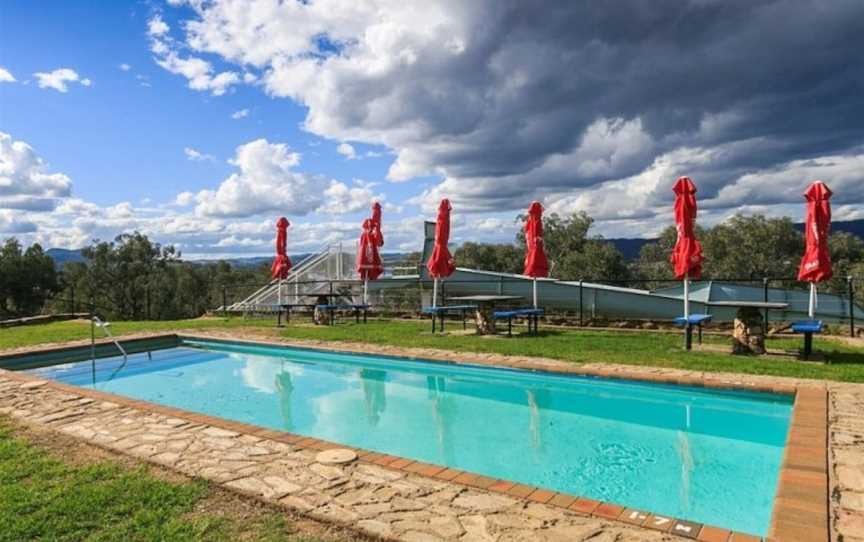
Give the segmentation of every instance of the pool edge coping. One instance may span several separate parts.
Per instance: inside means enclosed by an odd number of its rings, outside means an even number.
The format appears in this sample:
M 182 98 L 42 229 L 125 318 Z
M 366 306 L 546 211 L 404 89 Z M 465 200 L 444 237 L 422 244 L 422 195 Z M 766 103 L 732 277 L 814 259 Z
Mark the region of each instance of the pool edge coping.
M 788 384 L 766 385 L 731 381 L 703 376 L 671 376 L 631 370 L 606 370 L 602 367 L 520 368 L 513 365 L 501 364 L 464 353 L 475 365 L 538 372 L 720 389 L 793 395 L 794 403 L 767 536 L 766 541 L 830 540 L 828 459 L 828 391 L 824 384 Z M 128 407 L 205 424 L 290 445 L 298 448 L 318 451 L 336 447 L 355 450 L 359 461 L 443 481 L 571 511 L 581 515 L 622 522 L 629 525 L 663 532 L 696 540 L 736 542 L 761 539 L 757 536 L 629 508 L 619 505 L 486 476 L 282 431 L 273 430 L 253 425 L 45 379 L 32 375 L 0 368 L 0 374 L 11 379 L 112 402 Z M 238 339 L 206 334 L 166 333 L 131 339 L 136 340 L 210 340 L 356 354 L 361 352 L 318 344 L 310 345 L 263 339 Z M 13 354 L 0 354 L 0 359 L 38 353 L 56 353 L 83 348 L 80 344 L 28 350 L 18 350 Z M 434 363 L 461 364 L 448 357 L 398 355 L 373 352 L 366 354 Z M 699 526 L 695 534 L 672 529 L 680 524 L 683 529 Z M 507 356 L 495 356 L 500 361 Z

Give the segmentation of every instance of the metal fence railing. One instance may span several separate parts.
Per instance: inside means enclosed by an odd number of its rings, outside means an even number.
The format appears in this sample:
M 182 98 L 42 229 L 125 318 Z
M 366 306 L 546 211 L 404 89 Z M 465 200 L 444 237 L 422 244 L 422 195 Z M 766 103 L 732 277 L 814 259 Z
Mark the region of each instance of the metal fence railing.
M 583 326 L 602 321 L 646 320 L 667 321 L 677 315 L 676 295 L 680 298 L 680 281 L 666 278 L 615 280 L 586 278 L 580 280 L 562 281 L 540 280 L 540 297 L 549 318 Z M 242 284 L 211 284 L 204 295 L 191 300 L 181 313 L 166 314 L 163 300 L 174 300 L 180 294 L 149 286 L 139 289 L 136 298 L 123 307 L 108 297 L 70 286 L 47 298 L 42 310 L 43 314 L 66 313 L 87 313 L 110 319 L 151 320 L 197 317 L 208 312 L 215 314 L 274 314 L 278 296 L 265 297 L 257 304 L 244 303 L 252 294 L 274 283 L 257 282 Z M 713 287 L 719 295 L 731 295 L 727 290 L 739 288 L 737 295 L 746 295 L 749 300 L 773 301 L 784 300 L 800 307 L 801 299 L 806 299 L 807 284 L 788 277 L 733 277 L 696 280 L 690 294 L 695 304 L 705 297 L 704 288 Z M 432 280 L 425 278 L 392 275 L 369 283 L 368 300 L 378 314 L 400 316 L 419 315 L 423 306 L 431 303 Z M 861 311 L 864 306 L 864 277 L 849 276 L 820 284 L 820 315 L 830 315 L 832 324 L 845 326 L 853 337 L 864 322 Z M 529 303 L 531 282 L 518 275 L 491 274 L 480 277 L 453 277 L 439 282 L 440 301 L 467 294 L 517 294 Z M 363 282 L 355 279 L 297 280 L 282 284 L 283 302 L 313 304 L 317 294 L 358 302 L 362 300 Z M 765 327 L 788 322 L 792 311 L 765 310 Z M 0 319 L 28 316 L 12 314 Z
M 541 299 L 549 317 L 568 318 L 580 326 L 599 320 L 665 320 L 675 317 L 660 310 L 651 318 L 652 307 L 625 306 L 617 306 L 615 297 L 625 298 L 628 292 L 653 292 L 651 296 L 639 295 L 631 296 L 630 302 L 649 304 L 663 302 L 668 308 L 664 311 L 677 310 L 674 300 L 682 281 L 669 278 L 616 280 L 586 278 L 567 282 L 565 289 L 560 281 L 541 281 Z M 278 304 L 312 303 L 317 294 L 329 298 L 335 296 L 355 302 L 362 300 L 363 282 L 355 279 L 336 280 L 309 280 L 284 283 L 281 301 L 276 294 L 257 298 L 259 302 L 243 304 L 249 292 L 260 290 L 266 283 L 224 286 L 221 293 L 221 303 L 213 306 L 217 313 L 251 314 L 273 312 Z M 789 302 L 790 310 L 764 310 L 765 327 L 773 323 L 789 322 L 789 314 L 801 312 L 802 300 L 806 299 L 808 285 L 792 278 L 774 277 L 733 277 L 706 279 L 692 282 L 691 298 L 696 305 L 701 302 L 700 288 L 716 288 L 720 296 L 737 294 L 751 301 Z M 394 277 L 369 283 L 368 301 L 380 314 L 419 314 L 422 307 L 431 303 L 432 280 L 414 277 Z M 830 317 L 836 324 L 847 324 L 851 336 L 855 334 L 856 326 L 862 323 L 861 311 L 864 306 L 864 277 L 848 277 L 840 281 L 820 285 L 820 315 Z M 520 294 L 527 303 L 532 299 L 528 290 L 532 283 L 523 277 L 500 274 L 492 278 L 449 278 L 439 282 L 439 301 L 444 302 L 449 298 L 470 294 Z M 556 285 L 561 291 L 549 293 L 550 284 Z

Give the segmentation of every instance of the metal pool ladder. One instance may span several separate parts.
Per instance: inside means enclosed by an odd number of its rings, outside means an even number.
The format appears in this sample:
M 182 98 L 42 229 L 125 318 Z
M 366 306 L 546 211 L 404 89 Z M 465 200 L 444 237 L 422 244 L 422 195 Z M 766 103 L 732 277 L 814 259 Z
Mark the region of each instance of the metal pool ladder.
M 124 365 L 128 358 L 127 353 L 116 338 L 114 338 L 110 331 L 110 323 L 102 321 L 101 319 L 94 315 L 92 317 L 92 325 L 102 329 L 106 337 L 111 339 L 111 340 L 122 354 L 124 359 Z M 95 332 L 91 332 L 91 349 L 92 353 L 95 361 Z

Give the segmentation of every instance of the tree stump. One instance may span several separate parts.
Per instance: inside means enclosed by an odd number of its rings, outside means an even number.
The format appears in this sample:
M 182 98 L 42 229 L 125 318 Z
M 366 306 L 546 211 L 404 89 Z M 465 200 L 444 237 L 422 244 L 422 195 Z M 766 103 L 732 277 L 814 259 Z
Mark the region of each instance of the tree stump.
M 476 331 L 478 335 L 492 335 L 496 334 L 496 330 L 494 316 L 494 309 L 492 305 L 479 304 L 476 310 Z
M 316 305 L 313 310 L 313 322 L 317 325 L 330 325 L 330 314 L 328 310 L 321 308 L 321 305 L 327 305 L 329 300 L 326 296 L 319 296 L 316 300 Z
M 738 309 L 734 322 L 733 339 L 733 354 L 744 355 L 754 354 L 759 355 L 765 354 L 765 339 L 763 329 L 763 322 L 762 315 L 758 309 L 751 307 L 742 307 Z

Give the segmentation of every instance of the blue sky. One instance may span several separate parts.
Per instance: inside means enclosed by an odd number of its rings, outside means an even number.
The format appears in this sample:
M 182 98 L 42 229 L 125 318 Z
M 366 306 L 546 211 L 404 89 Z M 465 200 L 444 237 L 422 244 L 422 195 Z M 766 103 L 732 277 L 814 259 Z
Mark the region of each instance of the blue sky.
M 803 216 L 800 194 L 810 181 L 822 177 L 834 190 L 838 218 L 864 218 L 862 128 L 850 119 L 860 118 L 861 60 L 855 40 L 842 39 L 863 13 L 860 2 L 838 1 L 816 13 L 794 0 L 736 6 L 719 13 L 713 2 L 682 2 L 646 10 L 552 1 L 528 17 L 526 6 L 378 0 L 370 3 L 212 0 L 78 2 L 6 0 L 0 18 L 0 183 L 0 235 L 69 249 L 135 229 L 178 246 L 190 257 L 270 253 L 274 218 L 284 214 L 294 223 L 293 249 L 302 250 L 340 239 L 352 240 L 373 199 L 383 199 L 389 251 L 417 248 L 423 218 L 432 218 L 441 196 L 454 201 L 454 240 L 510 241 L 518 228 L 513 218 L 537 198 L 553 213 L 589 212 L 603 236 L 653 236 L 671 221 L 671 185 L 678 175 L 689 174 L 700 188 L 701 222 L 714 223 L 737 212 Z M 802 37 L 796 21 L 824 28 L 817 37 Z M 695 34 L 686 36 L 677 25 L 686 19 Z M 624 28 L 644 30 L 623 40 Z M 754 59 L 748 42 L 762 43 Z

